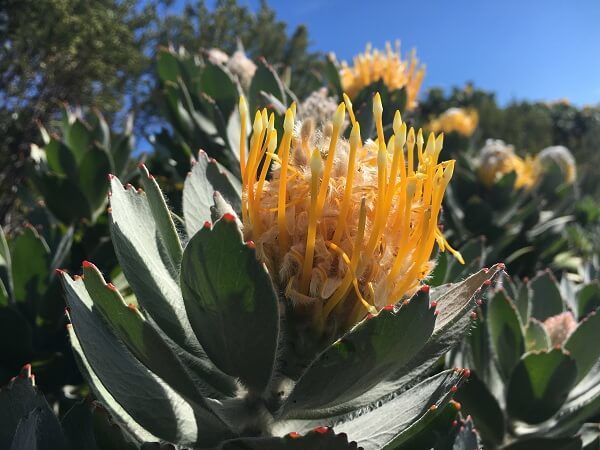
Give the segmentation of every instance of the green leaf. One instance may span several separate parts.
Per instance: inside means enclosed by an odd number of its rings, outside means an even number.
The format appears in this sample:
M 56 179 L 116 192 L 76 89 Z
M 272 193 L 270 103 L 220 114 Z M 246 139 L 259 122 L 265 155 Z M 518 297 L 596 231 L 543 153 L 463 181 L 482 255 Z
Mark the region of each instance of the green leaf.
M 568 351 L 571 357 L 575 360 L 577 368 L 577 374 L 576 383 L 582 380 L 587 374 L 600 357 L 600 346 L 592 344 L 600 341 L 600 313 L 596 310 L 583 319 L 569 336 L 563 345 L 564 349 Z
M 449 255 L 445 252 L 439 252 L 435 260 L 436 262 L 436 266 L 430 274 L 426 281 L 430 286 L 439 286 L 445 283 L 446 278 L 448 263 Z
M 219 450 L 352 450 L 356 450 L 357 446 L 355 442 L 349 442 L 348 437 L 344 434 L 335 434 L 331 428 L 320 427 L 304 435 L 299 435 L 292 433 L 284 437 L 256 438 L 241 438 L 228 441 L 219 446 Z
M 409 301 L 395 305 L 393 309 L 382 310 L 378 315 L 364 320 L 319 355 L 298 381 L 284 405 L 284 415 L 290 414 L 294 417 L 315 417 L 331 415 L 328 409 L 342 403 L 350 402 L 376 385 L 413 358 L 422 348 L 434 329 L 435 317 L 435 308 L 430 307 L 428 290 L 418 292 Z
M 104 150 L 109 150 L 111 145 L 111 136 L 110 129 L 104 117 L 100 111 L 96 109 L 93 110 L 93 115 L 91 119 L 92 131 L 92 140 L 97 142 Z
M 460 428 L 457 434 L 452 450 L 478 450 L 482 448 L 477 431 L 479 431 L 479 426 L 476 431 L 473 420 L 469 417 Z
M 531 308 L 529 299 L 532 297 L 531 288 L 527 283 L 522 283 L 519 287 L 516 294 L 514 298 L 515 304 L 519 313 L 522 325 L 524 326 L 529 322 Z
M 20 374 L 11 381 L 8 385 L 4 386 L 0 389 L 0 448 L 9 449 L 19 421 L 34 409 L 48 407 L 43 395 L 34 387 L 35 383 L 30 371 L 30 366 L 27 366 L 22 369 Z
M 228 118 L 234 110 L 239 98 L 240 94 L 236 84 L 227 70 L 219 65 L 213 64 L 208 60 L 202 71 L 200 80 L 202 92 L 209 96 L 215 101 L 225 118 Z
M 576 361 L 561 349 L 554 349 L 547 352 L 532 353 L 526 354 L 515 368 L 508 383 L 506 398 L 508 413 L 514 417 L 529 423 L 539 423 L 549 418 L 560 409 L 574 384 L 577 376 Z
M 135 144 L 135 138 L 131 135 L 127 134 L 118 138 L 118 139 L 110 149 L 114 164 L 115 175 L 119 177 L 123 177 L 127 169 L 127 165 Z
M 12 258 L 12 268 L 14 288 L 14 294 L 16 302 L 26 303 L 34 311 L 35 306 L 41 299 L 47 290 L 50 276 L 49 270 L 50 262 L 49 250 L 47 244 L 34 228 L 30 226 L 23 229 L 23 231 L 12 240 L 10 244 L 10 251 Z
M 93 424 L 93 417 L 90 405 L 87 400 L 82 400 L 70 408 L 64 416 L 61 423 L 67 443 L 67 449 L 72 450 L 84 449 L 87 450 L 100 450 L 96 442 Z
M 504 378 L 508 379 L 513 369 L 521 357 L 525 350 L 524 338 L 518 314 L 514 305 L 507 296 L 504 290 L 501 289 L 496 292 L 489 302 L 487 315 L 487 322 L 490 334 L 491 343 L 496 355 L 500 371 Z
M 89 204 L 89 208 L 92 213 L 94 218 L 101 212 L 106 202 L 108 189 L 106 181 L 107 177 L 112 170 L 108 152 L 94 145 L 82 158 L 80 165 L 79 180 L 79 185 Z
M 499 264 L 489 269 L 480 271 L 460 283 L 441 286 L 431 290 L 431 300 L 436 302 L 438 312 L 433 333 L 421 350 L 408 362 L 372 389 L 348 403 L 337 406 L 335 412 L 340 414 L 350 412 L 356 409 L 357 405 L 370 405 L 386 395 L 391 394 L 411 383 L 436 364 L 442 356 L 461 341 L 470 329 L 472 325 L 472 320 L 469 314 L 476 306 L 476 300 L 481 299 L 483 289 L 503 270 L 504 266 Z
M 164 236 L 159 223 L 161 219 L 155 216 L 146 193 L 129 186 L 126 190 L 117 178 L 111 180 L 111 232 L 116 254 L 124 273 L 140 304 L 152 318 L 163 332 L 189 352 L 198 356 L 204 355 L 189 324 L 179 285 L 179 263 L 171 258 L 165 244 L 169 238 Z
M 46 173 L 36 177 L 36 183 L 43 195 L 46 205 L 55 217 L 60 221 L 66 224 L 71 224 L 79 221 L 85 218 L 91 218 L 92 214 L 89 203 L 77 184 L 70 179 L 64 176 L 51 173 Z
M 419 433 L 426 429 L 443 410 L 445 405 L 451 400 L 455 386 L 458 387 L 464 380 L 464 372 L 456 370 L 447 370 L 427 379 L 380 406 L 362 413 L 358 412 L 358 416 L 334 426 L 335 431 L 345 433 L 366 450 L 385 449 L 393 449 L 403 444 Z
M 156 222 L 157 227 L 163 241 L 171 263 L 175 268 L 180 266 L 183 253 L 181 242 L 165 200 L 159 186 L 154 177 L 150 175 L 145 165 L 140 166 L 141 179 L 152 214 Z
M 477 429 L 481 434 L 484 440 L 496 444 L 502 443 L 506 429 L 506 421 L 502 410 L 498 402 L 485 383 L 480 380 L 476 373 L 472 372 L 469 379 L 456 394 L 456 398 L 462 405 L 462 410 L 464 414 L 471 415 L 474 419 L 475 425 Z
M 255 250 L 243 242 L 241 233 L 232 215 L 226 215 L 214 224 L 214 228 L 204 227 L 190 240 L 184 252 L 182 264 L 181 281 L 184 302 L 192 327 L 209 358 L 225 373 L 238 378 L 251 389 L 260 392 L 266 388 L 273 370 L 279 332 L 278 300 L 266 268 L 256 258 Z
M 530 302 L 531 304 L 531 316 L 541 321 L 543 321 L 549 317 L 560 314 L 564 311 L 564 306 L 558 285 L 555 278 L 550 271 L 545 271 L 540 273 L 530 281 L 529 286 L 531 290 Z
M 176 82 L 181 75 L 178 61 L 176 57 L 170 50 L 165 48 L 161 48 L 158 52 L 157 57 L 157 69 L 158 75 L 160 79 L 163 83 L 166 81 Z
M 251 112 L 256 111 L 261 108 L 267 106 L 261 93 L 263 91 L 271 94 L 281 101 L 281 103 L 285 105 L 287 104 L 287 100 L 282 83 L 274 69 L 265 60 L 261 58 L 258 63 L 257 69 L 252 79 L 249 89 L 248 99 Z
M 60 424 L 55 415 L 47 404 L 43 407 L 38 407 L 29 412 L 26 416 L 21 419 L 16 429 L 10 449 L 11 450 L 66 450 L 66 444 Z
M 88 150 L 89 147 L 92 141 L 92 132 L 78 117 L 68 128 L 64 138 L 67 145 L 71 150 L 78 164 L 80 164 Z
M 578 317 L 580 319 L 586 316 L 593 311 L 600 307 L 600 281 L 595 281 L 582 287 L 576 294 L 576 298 Z
M 188 237 L 193 237 L 204 225 L 206 221 L 211 222 L 211 208 L 214 204 L 214 193 L 219 192 L 227 202 L 231 204 L 236 213 L 241 212 L 241 189 L 237 186 L 239 182 L 232 184 L 232 177 L 227 175 L 223 168 L 213 159 L 209 159 L 205 152 L 200 151 L 198 159 L 185 181 L 183 193 L 183 210 Z
M 78 172 L 77 161 L 75 155 L 69 147 L 68 147 L 62 142 L 54 138 L 52 138 L 48 144 L 44 148 L 49 169 L 59 175 L 62 175 L 73 178 L 77 178 Z
M 13 294 L 12 267 L 11 257 L 8 244 L 2 227 L 0 227 L 0 282 L 5 290 L 6 295 L 8 300 L 12 298 Z M 4 303 L 0 301 L 0 306 Z
M 525 331 L 526 351 L 530 352 L 533 351 L 542 351 L 549 350 L 551 346 L 551 341 L 542 323 L 536 319 L 532 318 L 529 321 Z
M 73 281 L 68 275 L 62 273 L 61 277 L 69 310 L 69 317 L 72 323 L 70 332 L 73 348 L 81 361 L 87 361 L 79 367 L 87 373 L 95 393 L 102 399 L 104 388 L 134 420 L 151 433 L 164 440 L 182 445 L 214 445 L 230 434 L 224 423 L 211 411 L 178 395 L 176 391 L 138 361 L 105 325 L 100 317 L 93 310 L 93 303 L 81 279 Z M 112 402 L 107 402 L 106 407 L 119 416 L 120 410 L 113 411 Z
M 94 304 L 115 334 L 128 348 L 138 360 L 154 373 L 160 377 L 183 396 L 200 404 L 205 404 L 203 395 L 218 396 L 222 395 L 212 386 L 204 380 L 197 377 L 192 377 L 170 346 L 165 341 L 153 323 L 148 322 L 136 305 L 126 303 L 116 288 L 111 285 L 107 285 L 98 269 L 90 263 L 84 262 L 84 280 L 85 286 Z M 204 375 L 210 380 L 216 376 L 207 371 Z M 233 391 L 234 382 L 230 379 L 230 394 Z

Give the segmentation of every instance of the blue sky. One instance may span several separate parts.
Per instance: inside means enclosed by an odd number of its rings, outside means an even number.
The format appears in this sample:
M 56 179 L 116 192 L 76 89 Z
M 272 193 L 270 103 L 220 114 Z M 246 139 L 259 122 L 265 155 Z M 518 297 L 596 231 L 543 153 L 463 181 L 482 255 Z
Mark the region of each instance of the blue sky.
M 295 26 L 302 23 L 308 26 L 313 49 L 335 52 L 339 59 L 349 59 L 364 48 L 367 41 L 380 48 L 389 40 L 400 39 L 404 50 L 415 47 L 421 60 L 427 64 L 428 70 L 424 85 L 448 87 L 472 81 L 479 87 L 495 91 L 501 102 L 516 99 L 551 100 L 565 98 L 580 105 L 600 102 L 600 0 L 506 0 L 502 1 L 480 0 L 424 0 L 420 1 L 388 0 L 375 1 L 341 0 L 269 0 L 270 6 L 276 10 L 278 17 L 288 23 L 291 31 Z M 238 0 L 255 9 L 260 0 Z

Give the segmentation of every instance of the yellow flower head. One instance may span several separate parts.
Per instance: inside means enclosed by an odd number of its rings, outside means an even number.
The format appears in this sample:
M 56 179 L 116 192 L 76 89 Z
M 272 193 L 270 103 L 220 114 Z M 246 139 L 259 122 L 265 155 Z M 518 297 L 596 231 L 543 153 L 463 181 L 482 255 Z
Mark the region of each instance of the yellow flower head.
M 414 50 L 410 55 L 408 60 L 402 60 L 399 42 L 397 42 L 394 51 L 389 43 L 387 43 L 385 52 L 371 49 L 371 45 L 367 45 L 365 52 L 356 56 L 351 67 L 343 61 L 340 73 L 342 88 L 351 99 L 365 87 L 381 79 L 391 91 L 405 87 L 407 94 L 407 109 L 413 109 L 416 105 L 416 101 L 425 73 L 425 67 L 419 63 Z
M 479 117 L 477 111 L 473 109 L 455 108 L 450 108 L 443 113 L 436 119 L 432 120 L 429 124 L 427 128 L 435 133 L 443 132 L 445 133 L 456 132 L 467 137 L 472 135 L 478 124 Z
M 421 130 L 408 129 L 397 111 L 393 125 L 393 134 L 386 143 L 383 132 L 381 99 L 377 93 L 373 108 L 377 129 L 377 140 L 362 142 L 359 124 L 355 119 L 350 101 L 346 98 L 352 129 L 349 141 L 339 137 L 347 106 L 340 104 L 331 121 L 323 130 L 315 130 L 313 121 L 295 122 L 295 105 L 286 111 L 283 136 L 279 142 L 273 119 L 265 110 L 256 113 L 249 145 L 246 150 L 246 131 L 242 128 L 240 157 L 243 189 L 242 204 L 244 238 L 254 241 L 259 259 L 266 264 L 279 287 L 295 306 L 311 308 L 323 323 L 331 316 L 337 317 L 337 322 L 349 327 L 369 312 L 373 313 L 415 292 L 434 265 L 430 259 L 434 244 L 462 258 L 445 240 L 438 226 L 441 205 L 445 190 L 453 173 L 454 161 L 438 162 L 444 136 L 429 135 L 426 146 Z M 240 103 L 242 125 L 246 123 L 247 111 L 243 98 Z M 272 176 L 267 181 L 267 173 L 273 161 Z
M 554 163 L 560 168 L 563 174 L 565 183 L 572 184 L 576 181 L 576 165 L 574 156 L 569 150 L 569 149 L 563 146 L 554 146 L 543 149 L 537 156 L 541 171 L 546 171 L 551 164 Z
M 513 171 L 517 174 L 514 186 L 515 189 L 531 189 L 535 184 L 538 177 L 538 165 L 535 159 L 529 156 L 524 159 L 515 154 L 513 146 L 507 145 L 501 140 L 488 139 L 485 144 L 480 153 L 478 173 L 479 178 L 486 186 L 490 187 L 500 179 L 504 175 Z

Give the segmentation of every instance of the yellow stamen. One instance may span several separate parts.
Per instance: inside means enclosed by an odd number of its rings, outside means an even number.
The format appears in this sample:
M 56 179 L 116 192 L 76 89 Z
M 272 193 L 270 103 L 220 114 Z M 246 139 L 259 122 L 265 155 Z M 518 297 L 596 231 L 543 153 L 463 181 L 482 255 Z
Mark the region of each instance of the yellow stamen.
M 350 99 L 346 93 L 343 93 L 343 98 L 351 120 L 353 126 L 356 122 L 357 124 L 353 110 L 353 105 Z
M 350 265 L 341 284 L 331 298 L 328 299 L 323 309 L 323 318 L 326 319 L 327 317 L 344 297 L 346 296 L 349 287 L 355 277 L 354 273 L 360 260 L 361 249 L 366 223 L 366 201 L 364 196 L 361 201 L 357 233 L 355 237 Z
M 294 115 L 291 109 L 288 109 L 285 116 L 284 123 L 284 134 L 279 151 L 281 162 L 279 185 L 278 204 L 277 218 L 279 246 L 281 254 L 284 254 L 288 246 L 288 233 L 286 225 L 286 213 L 288 170 L 289 154 L 294 121 Z
M 335 242 L 340 242 L 340 239 L 344 230 L 352 196 L 353 183 L 355 171 L 356 155 L 357 149 L 362 143 L 360 133 L 360 125 L 356 121 L 353 125 L 350 137 L 350 149 L 348 159 L 348 168 L 344 192 L 337 224 L 332 241 Z
M 243 181 L 246 167 L 246 146 L 247 142 L 246 135 L 246 126 L 248 111 L 247 105 L 244 96 L 240 96 L 239 102 L 240 120 L 240 171 Z
M 331 136 L 323 177 L 318 196 L 316 214 L 320 215 L 324 205 L 329 184 L 329 181 L 334 160 L 337 142 L 339 134 L 345 115 L 345 106 L 342 102 L 334 115 L 333 124 L 333 130 Z
M 307 239 L 300 286 L 300 291 L 308 295 L 309 286 L 313 263 L 317 224 L 317 204 L 319 189 L 319 178 L 323 170 L 323 165 L 320 153 L 318 149 L 314 149 L 312 153 L 310 162 L 311 176 L 311 201 L 309 215 L 309 223 L 307 233 Z

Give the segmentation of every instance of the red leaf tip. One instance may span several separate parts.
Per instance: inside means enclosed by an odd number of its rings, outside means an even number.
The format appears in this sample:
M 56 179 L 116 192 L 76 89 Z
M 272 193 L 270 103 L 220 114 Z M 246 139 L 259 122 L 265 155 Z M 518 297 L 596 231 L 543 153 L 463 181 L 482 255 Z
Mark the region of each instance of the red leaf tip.
M 296 432 L 290 432 L 289 434 L 288 432 L 288 437 L 294 439 L 300 438 L 301 437 L 300 433 Z
M 428 285 L 423 285 L 422 287 L 421 285 L 420 292 L 426 293 L 424 294 L 428 294 L 430 290 L 430 286 Z
M 223 214 L 222 218 L 225 222 L 229 222 L 230 223 L 235 222 L 235 217 L 233 214 L 229 213 L 224 213 L 226 214 Z
M 394 309 L 394 305 L 387 305 L 383 307 L 382 310 L 387 311 L 393 311 Z
M 255 242 L 251 240 L 247 240 L 249 241 L 246 241 L 245 245 L 249 248 L 251 249 L 255 249 L 256 247 Z
M 317 427 L 312 430 L 316 433 L 323 434 L 324 434 L 330 431 L 329 427 L 325 427 L 321 426 L 322 427 Z
M 95 268 L 95 265 L 92 263 L 86 260 L 85 259 L 82 263 L 82 267 L 85 268 Z

